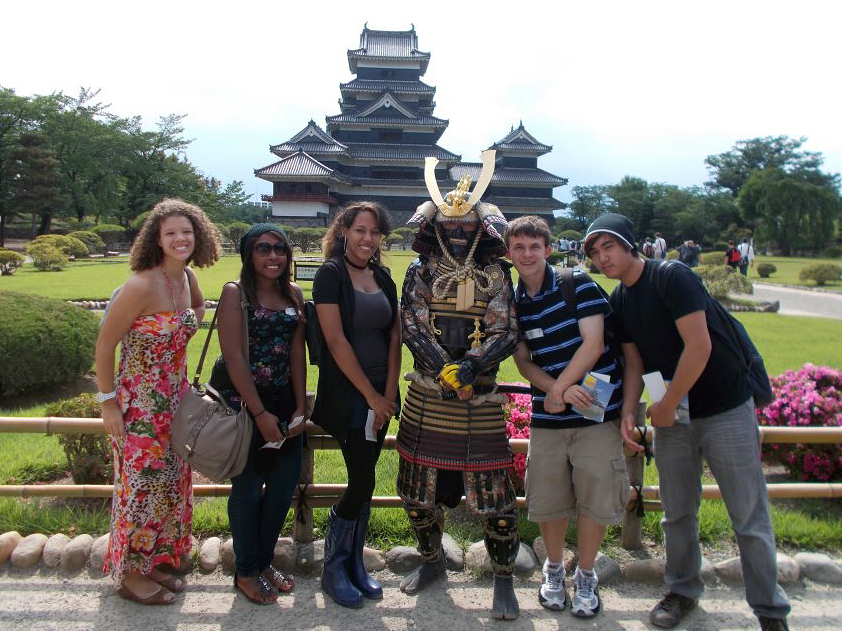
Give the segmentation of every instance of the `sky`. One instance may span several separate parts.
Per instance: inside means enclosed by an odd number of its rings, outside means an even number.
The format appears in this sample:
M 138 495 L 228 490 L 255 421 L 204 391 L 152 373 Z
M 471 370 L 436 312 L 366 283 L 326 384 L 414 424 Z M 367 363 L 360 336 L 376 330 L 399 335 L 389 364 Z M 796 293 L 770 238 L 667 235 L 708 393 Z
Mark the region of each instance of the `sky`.
M 312 119 L 324 128 L 324 116 L 339 114 L 339 83 L 351 80 L 346 51 L 357 48 L 364 22 L 372 29 L 407 30 L 414 24 L 421 50 L 432 54 L 423 82 L 437 87 L 435 115 L 451 122 L 438 144 L 470 161 L 479 161 L 479 153 L 523 121 L 527 131 L 554 150 L 539 159 L 539 167 L 570 180 L 567 186 L 555 189 L 555 197 L 570 202 L 572 186 L 617 183 L 625 174 L 682 186 L 702 185 L 708 178 L 704 157 L 727 151 L 739 140 L 765 136 L 808 137 L 803 149 L 824 153 L 826 171 L 842 173 L 842 127 L 839 120 L 842 3 L 833 0 L 789 2 L 744 0 L 669 2 L 535 1 L 469 3 L 437 2 L 293 2 L 148 0 L 143 2 L 42 2 L 4 4 L 0 57 L 0 85 L 22 94 L 77 93 L 81 86 L 100 90 L 99 99 L 119 116 L 139 115 L 150 130 L 164 114 L 185 114 L 185 137 L 194 139 L 184 153 L 204 174 L 226 181 L 242 180 L 248 194 L 271 193 L 271 184 L 255 178 L 252 171 L 276 161 L 268 146 L 288 140 Z

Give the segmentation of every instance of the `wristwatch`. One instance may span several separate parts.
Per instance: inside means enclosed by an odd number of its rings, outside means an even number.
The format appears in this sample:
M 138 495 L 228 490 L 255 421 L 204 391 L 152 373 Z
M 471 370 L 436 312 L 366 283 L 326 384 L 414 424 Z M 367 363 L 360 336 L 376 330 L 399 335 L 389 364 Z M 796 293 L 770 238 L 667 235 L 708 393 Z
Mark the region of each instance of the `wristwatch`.
M 95 400 L 100 404 L 106 401 L 111 399 L 116 398 L 116 390 L 108 393 L 97 392 L 95 396 Z

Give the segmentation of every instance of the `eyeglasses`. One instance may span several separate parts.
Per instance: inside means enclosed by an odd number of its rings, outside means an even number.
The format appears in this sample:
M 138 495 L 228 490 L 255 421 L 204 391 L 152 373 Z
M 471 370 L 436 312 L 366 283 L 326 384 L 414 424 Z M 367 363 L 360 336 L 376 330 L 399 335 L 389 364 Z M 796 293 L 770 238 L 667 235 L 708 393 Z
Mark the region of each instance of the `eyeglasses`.
M 254 251 L 261 256 L 267 256 L 273 249 L 276 255 L 281 256 L 287 254 L 287 248 L 286 244 L 279 242 L 272 244 L 264 242 L 259 242 L 254 247 Z

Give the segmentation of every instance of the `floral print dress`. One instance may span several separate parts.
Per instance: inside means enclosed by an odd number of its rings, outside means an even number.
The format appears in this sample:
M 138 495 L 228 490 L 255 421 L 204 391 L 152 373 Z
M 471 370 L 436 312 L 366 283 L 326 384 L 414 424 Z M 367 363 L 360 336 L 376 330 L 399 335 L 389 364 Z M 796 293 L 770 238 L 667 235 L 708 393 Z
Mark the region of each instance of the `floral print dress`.
M 122 341 L 117 382 L 117 399 L 123 413 L 126 435 L 123 441 L 112 440 L 114 451 L 115 486 L 112 507 L 110 543 L 103 570 L 111 568 L 113 583 L 119 588 L 127 574 L 134 572 L 149 574 L 158 564 L 169 563 L 178 567 L 181 554 L 189 552 L 191 545 L 192 495 L 191 468 L 170 447 L 171 421 L 183 393 L 189 385 L 186 363 L 186 346 L 198 327 L 196 316 L 192 309 L 168 311 L 138 316 Z

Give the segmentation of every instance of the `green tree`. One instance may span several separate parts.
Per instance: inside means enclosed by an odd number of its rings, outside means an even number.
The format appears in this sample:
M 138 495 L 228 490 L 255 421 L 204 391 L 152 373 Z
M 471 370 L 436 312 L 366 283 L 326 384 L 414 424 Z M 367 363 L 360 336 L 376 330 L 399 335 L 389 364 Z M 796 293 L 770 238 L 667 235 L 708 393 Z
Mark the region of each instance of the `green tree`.
M 644 235 L 650 231 L 654 213 L 654 199 L 648 182 L 641 178 L 630 176 L 624 176 L 618 184 L 607 187 L 607 192 L 616 204 L 616 211 L 630 218 L 635 226 L 638 235 Z
M 791 174 L 777 168 L 754 171 L 740 191 L 738 202 L 745 218 L 751 223 L 756 223 L 758 237 L 769 241 L 788 256 L 795 250 L 807 249 L 820 250 L 831 240 L 835 224 L 842 215 L 842 200 L 837 190 L 825 185 L 811 183 L 801 180 L 797 174 Z
M 707 185 L 727 189 L 734 198 L 738 197 L 740 190 L 748 181 L 754 170 L 779 169 L 789 173 L 799 173 L 801 180 L 820 185 L 838 183 L 838 176 L 831 176 L 822 172 L 820 168 L 823 163 L 823 155 L 819 152 L 810 152 L 801 150 L 802 145 L 807 141 L 806 137 L 795 139 L 784 136 L 768 137 L 737 141 L 731 151 L 709 156 L 704 160 L 712 178 Z
M 60 165 L 55 152 L 49 145 L 47 138 L 37 133 L 24 133 L 19 136 L 17 148 L 10 155 L 10 168 L 14 169 L 11 189 L 13 197 L 12 204 L 16 212 L 29 212 L 32 218 L 32 238 L 36 235 L 36 217 L 40 217 L 40 225 L 37 234 L 46 234 L 50 232 L 52 216 L 55 212 L 65 210 L 67 198 L 62 189 L 62 181 L 59 169 Z
M 564 225 L 562 229 L 573 229 L 582 231 L 598 216 L 607 212 L 617 212 L 617 203 L 608 193 L 608 187 L 599 185 L 592 186 L 575 186 L 572 190 L 574 200 L 568 205 L 567 214 L 573 221 L 573 225 Z

